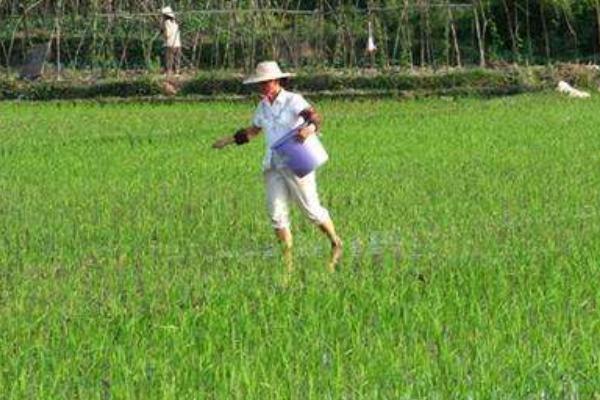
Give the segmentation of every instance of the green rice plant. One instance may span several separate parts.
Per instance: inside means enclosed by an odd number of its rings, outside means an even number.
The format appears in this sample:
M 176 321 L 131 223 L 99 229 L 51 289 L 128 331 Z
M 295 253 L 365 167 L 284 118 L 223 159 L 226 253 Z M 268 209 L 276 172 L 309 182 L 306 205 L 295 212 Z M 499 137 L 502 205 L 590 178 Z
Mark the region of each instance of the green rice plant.
M 592 398 L 600 396 L 598 260 L 600 249 L 597 207 L 600 194 L 597 97 L 577 102 L 548 93 L 487 100 L 466 98 L 405 101 L 323 101 L 315 104 L 325 117 L 323 140 L 332 158 L 319 172 L 321 196 L 345 241 L 345 253 L 338 273 L 326 272 L 327 246 L 321 235 L 294 210 L 295 274 L 283 285 L 284 268 L 266 215 L 260 165 L 264 144 L 259 141 L 217 152 L 209 147 L 214 139 L 249 122 L 254 107 L 251 103 L 156 104 L 34 103 L 0 102 L 0 392 L 3 398 L 511 398 Z

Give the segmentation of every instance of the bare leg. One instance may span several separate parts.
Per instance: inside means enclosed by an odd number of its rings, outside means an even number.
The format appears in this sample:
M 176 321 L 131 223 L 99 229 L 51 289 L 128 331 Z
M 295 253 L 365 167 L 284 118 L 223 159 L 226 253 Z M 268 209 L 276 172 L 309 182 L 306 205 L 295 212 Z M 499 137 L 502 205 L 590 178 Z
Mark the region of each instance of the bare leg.
M 287 276 L 285 280 L 289 280 L 290 276 L 293 271 L 293 261 L 292 254 L 293 240 L 291 232 L 289 228 L 280 228 L 275 230 L 276 235 L 282 245 L 283 253 L 283 260 L 286 267 Z
M 324 232 L 330 241 L 332 250 L 330 260 L 328 266 L 329 272 L 334 272 L 342 254 L 342 246 L 343 244 L 340 238 L 337 234 L 332 220 L 329 220 L 319 225 L 320 230 Z
M 321 206 L 317 193 L 316 176 L 314 172 L 311 173 L 302 178 L 296 177 L 291 170 L 285 169 L 282 173 L 286 181 L 291 196 L 300 207 L 305 215 L 311 220 L 317 222 L 319 228 L 328 238 L 331 244 L 332 251 L 328 265 L 328 269 L 333 272 L 340 259 L 342 252 L 342 242 L 337 234 L 332 220 L 330 219 L 328 211 Z

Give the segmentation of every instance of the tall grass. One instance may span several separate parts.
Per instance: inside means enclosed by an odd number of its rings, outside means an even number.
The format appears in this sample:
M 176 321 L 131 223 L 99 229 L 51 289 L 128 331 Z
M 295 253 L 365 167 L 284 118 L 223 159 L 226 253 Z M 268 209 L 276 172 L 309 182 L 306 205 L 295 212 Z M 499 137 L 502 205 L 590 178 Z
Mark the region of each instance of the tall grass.
M 295 211 L 296 271 L 288 287 L 281 284 L 282 266 L 265 211 L 260 166 L 263 143 L 213 152 L 211 140 L 250 121 L 252 104 L 125 105 L 0 103 L 0 393 L 6 398 L 518 398 L 591 398 L 600 396 L 598 284 L 600 174 L 599 98 L 578 102 L 544 94 L 481 101 L 476 99 L 318 103 L 325 117 L 324 141 L 332 159 L 319 173 L 321 195 L 345 241 L 345 255 L 337 274 L 326 273 L 327 246 L 320 234 Z

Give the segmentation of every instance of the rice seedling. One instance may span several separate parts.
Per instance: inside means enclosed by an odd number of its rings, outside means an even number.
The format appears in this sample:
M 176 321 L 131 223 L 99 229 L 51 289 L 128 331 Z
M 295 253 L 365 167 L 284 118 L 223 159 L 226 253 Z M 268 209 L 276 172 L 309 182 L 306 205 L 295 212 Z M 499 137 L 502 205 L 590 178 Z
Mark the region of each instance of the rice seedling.
M 0 103 L 0 392 L 4 398 L 530 398 L 598 397 L 600 385 L 598 291 L 600 149 L 598 97 L 581 102 L 541 94 L 489 100 L 478 99 L 352 102 L 324 101 L 317 104 L 325 117 L 323 140 L 332 159 L 319 173 L 321 199 L 330 209 L 346 244 L 340 271 L 332 275 L 325 271 L 327 245 L 296 210 L 293 217 L 296 242 L 295 273 L 287 287 L 281 284 L 283 268 L 264 208 L 261 172 L 262 142 L 216 152 L 209 147 L 215 138 L 249 122 L 253 105 L 242 103 L 158 105 L 95 105 L 91 103 Z

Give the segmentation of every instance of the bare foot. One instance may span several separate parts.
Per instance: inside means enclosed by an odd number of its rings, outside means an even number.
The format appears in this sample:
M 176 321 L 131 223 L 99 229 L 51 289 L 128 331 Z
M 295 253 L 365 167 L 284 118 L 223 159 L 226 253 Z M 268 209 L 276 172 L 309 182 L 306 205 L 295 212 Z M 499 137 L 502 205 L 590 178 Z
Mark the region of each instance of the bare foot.
M 337 265 L 338 264 L 343 252 L 343 244 L 340 238 L 338 237 L 335 241 L 331 243 L 332 248 L 331 249 L 331 255 L 328 266 L 328 270 L 331 272 L 335 272 Z

